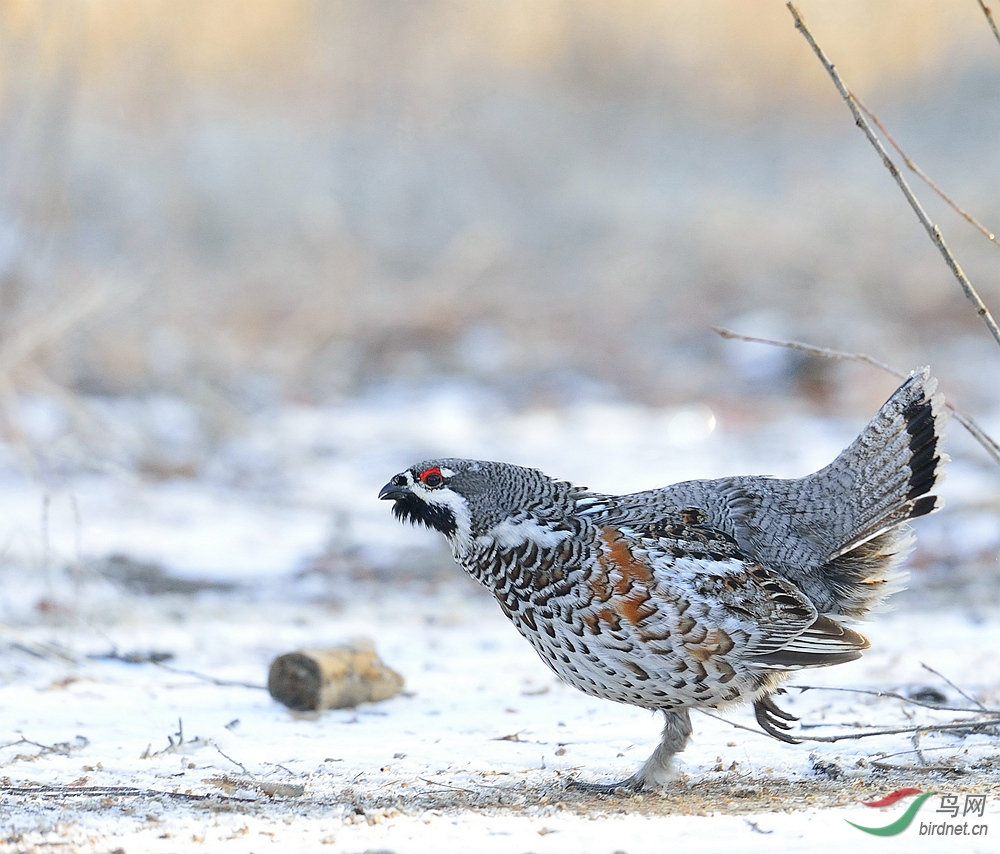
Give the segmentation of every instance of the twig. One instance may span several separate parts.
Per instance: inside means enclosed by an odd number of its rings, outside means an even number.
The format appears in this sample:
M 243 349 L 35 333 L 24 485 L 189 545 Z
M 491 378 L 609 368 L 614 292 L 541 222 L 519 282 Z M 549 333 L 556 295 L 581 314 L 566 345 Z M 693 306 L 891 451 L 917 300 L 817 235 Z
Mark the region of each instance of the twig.
M 974 217 L 951 199 L 905 152 L 874 113 L 855 95 L 851 93 L 852 97 L 859 108 L 863 112 L 875 123 L 886 139 L 893 147 L 901 157 L 908 168 L 917 175 L 947 204 L 997 246 L 1000 244 L 995 235 Z
M 242 764 L 228 755 L 216 744 L 212 741 L 212 745 L 220 755 L 228 761 L 240 768 L 244 774 L 249 774 L 247 768 Z
M 794 736 L 803 740 L 832 743 L 844 740 L 854 740 L 885 735 L 906 734 L 917 732 L 941 732 L 979 729 L 993 726 L 1000 725 L 1000 717 L 982 721 L 968 721 L 894 728 L 887 728 L 858 733 L 844 733 L 828 736 Z
M 939 765 L 902 765 L 891 763 L 885 763 L 880 760 L 870 761 L 871 767 L 882 770 L 929 773 L 947 773 L 960 775 L 968 773 L 965 768 Z
M 88 655 L 88 658 L 95 660 L 110 661 L 116 661 L 128 664 L 141 664 L 158 663 L 170 660 L 175 656 L 170 652 L 150 650 L 144 653 L 137 652 L 129 653 L 120 653 L 116 648 L 110 652 L 102 654 L 94 654 Z
M 176 753 L 183 748 L 199 748 L 212 743 L 197 736 L 193 739 L 187 740 L 184 735 L 182 718 L 178 717 L 178 731 L 174 734 L 168 734 L 168 746 L 156 752 L 151 752 L 151 742 L 147 747 L 144 752 L 140 755 L 139 759 L 149 759 L 160 755 Z
M 45 660 L 50 660 L 54 658 L 73 664 L 79 663 L 77 658 L 68 651 L 56 644 L 50 642 L 16 641 L 9 641 L 5 644 L 7 649 L 14 650 Z
M 41 752 L 33 756 L 19 755 L 2 764 L 7 765 L 22 759 L 36 759 L 49 754 L 55 754 L 68 757 L 73 751 L 80 750 L 88 746 L 90 742 L 86 737 L 80 735 L 76 736 L 75 743 L 62 742 L 51 745 L 47 745 L 27 738 L 22 734 L 19 740 L 0 745 L 0 750 L 24 744 L 39 748 Z
M 911 734 L 915 732 L 936 732 L 970 730 L 1000 725 L 1000 717 L 982 721 L 971 721 L 924 725 L 906 727 L 878 729 L 857 733 L 844 733 L 828 736 L 808 736 L 796 732 L 793 737 L 797 740 L 814 742 L 832 743 L 844 740 L 855 740 L 886 735 L 905 734 Z M 761 735 L 768 736 L 762 730 L 743 725 L 702 709 L 698 709 L 701 713 L 730 725 L 735 728 Z
M 909 750 L 899 751 L 891 753 L 883 753 L 878 757 L 878 761 L 882 761 L 893 757 L 906 755 L 912 753 L 919 752 L 915 749 L 911 749 Z M 941 746 L 937 747 L 921 748 L 921 751 L 943 751 L 945 750 L 952 751 L 956 748 L 953 746 Z
M 711 327 L 715 332 L 725 339 L 745 341 L 783 347 L 801 351 L 817 357 L 853 361 L 869 365 L 887 372 L 900 379 L 906 379 L 906 374 L 866 354 L 841 351 L 811 345 L 796 341 L 775 339 L 745 335 L 720 327 Z M 966 414 L 945 399 L 945 406 L 955 418 L 985 450 L 994 461 L 1000 464 L 1000 445 L 981 429 L 972 417 Z
M 234 680 L 227 680 L 200 673 L 196 671 L 178 668 L 168 665 L 163 662 L 151 660 L 148 662 L 160 668 L 176 674 L 192 676 L 215 685 L 226 687 L 240 687 L 257 690 L 268 690 L 266 686 Z
M 987 6 L 982 0 L 978 0 L 979 5 L 983 12 L 996 39 L 1000 44 L 1000 32 L 993 17 L 991 8 Z
M 921 661 L 921 666 L 926 670 L 939 677 L 944 681 L 964 698 L 977 706 L 982 711 L 987 712 L 986 708 L 978 701 L 974 698 L 970 696 L 947 677 L 938 671 Z
M 431 780 L 421 777 L 417 777 L 422 781 L 431 785 L 439 786 L 453 790 L 471 794 L 478 794 L 473 790 L 455 786 L 449 784 Z
M 817 43 L 805 24 L 798 10 L 792 2 L 787 2 L 787 6 L 795 21 L 795 26 L 802 34 L 828 73 L 838 91 L 849 107 L 859 128 L 863 131 L 897 184 L 960 285 L 967 298 L 972 303 L 996 342 L 1000 345 L 1000 330 L 992 316 L 947 246 L 937 226 L 930 220 L 899 170 L 891 159 L 834 66 Z
M 810 355 L 832 359 L 857 361 L 880 369 L 896 376 L 901 379 L 906 379 L 906 374 L 864 353 L 854 353 L 816 346 L 792 340 L 785 340 L 746 335 L 726 328 L 713 326 L 712 330 L 725 339 L 746 341 L 752 343 L 760 343 L 803 351 Z
M 419 779 L 428 784 L 433 785 L 441 786 L 446 788 L 471 794 L 480 794 L 472 789 L 464 788 L 418 776 Z M 499 790 L 504 787 L 494 786 L 483 783 L 478 783 L 480 787 L 488 789 Z
M 27 796 L 38 795 L 44 797 L 85 796 L 102 797 L 165 797 L 182 800 L 201 801 L 218 799 L 241 802 L 256 803 L 256 799 L 235 797 L 213 793 L 199 794 L 143 789 L 132 787 L 82 787 L 63 785 L 49 785 L 27 786 L 0 785 L 0 794 L 19 796 Z
M 954 707 L 935 704 L 914 699 L 897 693 L 854 688 L 799 685 L 787 685 L 789 689 L 795 688 L 803 691 L 812 690 L 847 692 L 873 696 L 880 698 L 898 699 L 907 703 L 939 711 L 961 712 L 977 714 L 981 712 L 989 714 L 1000 715 L 1000 710 L 988 709 L 970 698 L 979 708 L 973 709 L 962 707 Z

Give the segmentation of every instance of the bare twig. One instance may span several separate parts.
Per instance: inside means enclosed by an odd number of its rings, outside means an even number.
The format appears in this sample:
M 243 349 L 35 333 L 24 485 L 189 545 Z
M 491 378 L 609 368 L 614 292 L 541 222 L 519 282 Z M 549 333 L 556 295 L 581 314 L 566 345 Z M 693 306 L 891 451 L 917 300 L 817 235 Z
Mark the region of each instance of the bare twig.
M 148 759 L 167 754 L 175 753 L 193 748 L 200 748 L 213 743 L 198 736 L 193 739 L 186 739 L 183 730 L 183 723 L 182 718 L 178 717 L 178 731 L 174 734 L 168 734 L 168 746 L 158 751 L 151 752 L 151 743 L 140 756 L 139 759 Z
M 991 241 L 999 247 L 1000 243 L 994 233 L 981 224 L 978 220 L 956 203 L 910 158 L 896 141 L 876 115 L 855 95 L 851 93 L 852 97 L 861 111 L 865 113 L 876 125 L 886 139 L 893 147 L 901 157 L 908 168 L 917 175 L 947 204 Z
M 7 641 L 4 645 L 7 649 L 14 650 L 45 660 L 57 659 L 77 665 L 78 660 L 71 652 L 56 644 L 48 642 L 37 642 L 25 640 L 21 641 Z
M 473 794 L 478 794 L 476 791 L 471 789 L 455 786 L 451 784 L 433 780 L 422 777 L 417 778 L 431 785 L 439 786 L 453 790 Z M 490 785 L 481 782 L 476 784 L 482 788 L 498 790 L 504 787 Z
M 994 19 L 991 8 L 986 5 L 982 0 L 978 0 L 979 5 L 984 14 L 995 37 L 1000 44 L 1000 32 Z
M 935 245 L 941 253 L 947 265 L 956 278 L 969 301 L 974 305 L 977 315 L 981 317 L 996 342 L 1000 345 L 1000 330 L 992 316 L 947 246 L 938 228 L 929 218 L 898 168 L 893 162 L 833 64 L 818 45 L 794 4 L 789 2 L 787 6 L 795 21 L 795 26 L 802 34 L 828 73 L 838 91 L 849 107 L 858 126 L 864 133 L 877 152 Z
M 855 740 L 886 735 L 911 734 L 918 732 L 939 732 L 973 730 L 1000 725 L 1000 717 L 984 720 L 922 725 L 893 728 L 878 728 L 855 733 L 844 733 L 828 736 L 808 736 L 797 732 L 792 736 L 798 741 L 832 743 L 847 740 Z M 730 725 L 735 728 L 770 737 L 762 730 L 744 725 L 702 709 L 698 709 L 701 713 Z
M 431 780 L 423 777 L 417 777 L 422 781 L 428 784 L 443 787 L 452 790 L 472 794 L 476 794 L 475 790 L 454 786 L 450 784 Z
M 974 703 L 980 708 L 974 709 L 963 707 L 955 707 L 926 702 L 893 692 L 889 692 L 854 688 L 799 685 L 788 685 L 789 690 L 793 688 L 803 691 L 812 690 L 842 692 L 867 695 L 882 698 L 897 699 L 909 704 L 915 705 L 939 711 L 962 712 L 975 714 L 982 712 L 990 714 L 1000 715 L 1000 710 L 988 709 L 969 697 L 970 701 Z
M 212 741 L 212 745 L 223 758 L 235 765 L 239 767 L 244 774 L 249 774 L 247 768 L 242 764 L 228 755 L 216 744 Z
M 875 760 L 870 763 L 872 767 L 881 770 L 912 772 L 929 773 L 939 773 L 962 774 L 968 773 L 966 768 L 940 765 L 904 765 L 884 762 L 880 760 Z
M 850 360 L 870 365 L 894 375 L 901 380 L 906 378 L 906 374 L 864 353 L 854 353 L 830 349 L 792 340 L 786 340 L 746 335 L 726 328 L 713 326 L 712 330 L 725 339 L 772 345 L 801 351 L 814 356 L 839 360 Z
M 257 690 L 268 690 L 266 686 L 257 684 L 244 682 L 236 680 L 227 680 L 200 673 L 196 671 L 174 667 L 163 662 L 150 660 L 149 662 L 140 662 L 143 663 L 150 663 L 160 668 L 176 674 L 191 676 L 218 686 L 229 687 L 240 687 Z
M 73 752 L 89 746 L 89 740 L 83 736 L 77 735 L 73 743 L 62 742 L 51 745 L 44 744 L 27 738 L 22 734 L 19 740 L 0 745 L 0 750 L 24 744 L 39 748 L 40 752 L 34 755 L 27 755 L 19 754 L 2 765 L 8 765 L 18 761 L 26 759 L 30 761 L 51 754 L 68 756 Z
M 953 746 L 940 746 L 936 747 L 920 748 L 920 751 L 913 749 L 900 751 L 889 753 L 883 753 L 878 757 L 878 761 L 883 761 L 894 757 L 907 755 L 907 754 L 925 751 L 927 752 L 938 751 L 954 751 L 955 747 Z
M 950 723 L 879 729 L 857 733 L 845 733 L 829 736 L 794 736 L 803 740 L 832 743 L 844 740 L 853 740 L 884 735 L 903 734 L 908 734 L 916 732 L 943 732 L 982 729 L 988 727 L 1000 725 L 1000 717 L 981 721 L 957 721 Z
M 213 793 L 201 794 L 155 790 L 118 786 L 104 787 L 96 786 L 90 787 L 62 785 L 47 785 L 25 786 L 0 785 L 0 793 L 20 797 L 38 796 L 43 797 L 85 796 L 96 797 L 166 797 L 174 799 L 193 801 L 220 800 L 255 803 L 256 799 L 235 797 Z
M 721 327 L 711 327 L 722 338 L 779 346 L 804 352 L 817 357 L 853 361 L 869 365 L 887 372 L 900 379 L 904 379 L 908 375 L 866 354 L 839 351 L 807 344 L 801 342 L 744 335 Z M 952 415 L 972 436 L 984 449 L 994 461 L 1000 464 L 1000 445 L 981 429 L 972 417 L 964 413 L 946 400 L 945 405 Z
M 987 711 L 983 705 L 974 698 L 970 696 L 947 677 L 922 661 L 921 665 L 924 669 L 937 676 L 944 681 L 964 698 L 978 707 L 982 711 Z

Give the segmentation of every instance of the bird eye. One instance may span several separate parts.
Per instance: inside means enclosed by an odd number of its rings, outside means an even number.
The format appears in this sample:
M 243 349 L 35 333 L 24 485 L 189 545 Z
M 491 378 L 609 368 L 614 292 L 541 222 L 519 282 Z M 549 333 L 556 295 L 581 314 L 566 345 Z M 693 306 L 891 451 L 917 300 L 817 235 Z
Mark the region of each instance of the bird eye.
M 433 467 L 422 472 L 419 476 L 420 481 L 426 486 L 432 488 L 438 487 L 444 482 L 444 478 L 439 468 Z

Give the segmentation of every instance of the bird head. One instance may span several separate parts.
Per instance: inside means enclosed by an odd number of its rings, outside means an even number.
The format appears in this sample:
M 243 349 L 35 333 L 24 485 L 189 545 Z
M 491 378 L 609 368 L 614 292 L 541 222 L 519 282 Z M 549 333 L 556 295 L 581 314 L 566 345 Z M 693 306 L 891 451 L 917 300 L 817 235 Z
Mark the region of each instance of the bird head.
M 569 485 L 551 479 L 536 470 L 504 463 L 448 458 L 421 462 L 395 475 L 380 491 L 379 499 L 394 501 L 393 513 L 400 520 L 422 525 L 444 533 L 457 557 L 468 549 L 475 538 L 487 534 L 498 525 L 514 518 L 524 518 L 559 507 Z
M 479 466 L 474 461 L 443 459 L 419 463 L 395 475 L 380 491 L 379 499 L 394 501 L 393 514 L 402 521 L 422 525 L 441 532 L 450 540 L 457 537 L 467 538 L 471 528 L 471 519 L 468 492 L 480 490 L 482 478 Z

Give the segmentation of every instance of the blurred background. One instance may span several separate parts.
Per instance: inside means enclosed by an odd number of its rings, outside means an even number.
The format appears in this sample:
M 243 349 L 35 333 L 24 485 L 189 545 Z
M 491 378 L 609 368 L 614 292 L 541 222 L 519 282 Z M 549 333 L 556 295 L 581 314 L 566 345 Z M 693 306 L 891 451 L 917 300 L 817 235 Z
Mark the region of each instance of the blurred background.
M 871 369 L 718 338 L 712 325 L 869 353 L 904 370 L 930 363 L 953 401 L 997 424 L 1000 354 L 778 0 L 543 0 L 390 2 L 99 0 L 0 1 L 0 401 L 6 472 L 24 471 L 51 492 L 80 471 L 117 472 L 160 483 L 205 479 L 278 488 L 294 465 L 275 445 L 310 448 L 297 460 L 371 455 L 369 492 L 422 452 L 492 453 L 535 464 L 558 462 L 566 478 L 610 474 L 598 487 L 639 487 L 646 436 L 667 436 L 655 480 L 727 474 L 714 464 L 781 473 L 824 462 L 890 392 L 895 382 Z M 989 227 L 1000 228 L 1000 52 L 976 3 L 929 0 L 805 2 L 801 11 L 845 78 L 925 170 Z M 812 421 L 771 440 L 772 456 L 729 458 L 713 445 L 700 471 L 684 469 L 685 450 L 720 426 L 734 434 L 788 415 L 854 417 L 855 423 L 790 460 L 789 434 L 805 445 L 825 429 Z M 530 450 L 548 428 L 554 450 L 578 434 L 560 421 L 498 421 L 498 413 L 553 413 L 598 402 L 620 405 L 618 422 L 582 419 L 589 436 L 630 434 L 635 442 L 588 463 Z M 920 186 L 921 196 L 988 305 L 1000 306 L 999 251 Z M 323 408 L 343 420 L 281 433 L 275 420 L 290 407 Z M 343 470 L 339 498 L 348 511 L 360 488 Z M 84 552 L 104 549 L 83 509 Z M 509 425 L 502 442 L 480 441 L 489 423 Z M 321 491 L 309 499 L 326 514 L 334 495 Z M 73 512 L 65 508 L 67 548 L 72 553 Z M 35 505 L 22 519 L 39 536 Z M 378 430 L 395 421 L 395 446 Z M 419 408 L 445 396 L 445 411 Z
M 952 279 L 779 2 L 382 2 L 102 0 L 84 3 L 10 1 L 0 5 L 0 343 L 7 389 L 108 395 L 177 394 L 255 405 L 283 400 L 325 401 L 387 382 L 423 383 L 447 376 L 490 385 L 524 403 L 603 391 L 656 404 L 749 390 L 731 353 L 708 329 L 714 324 L 867 352 L 906 367 L 930 362 L 952 382 L 972 382 L 962 369 L 998 357 Z M 975 2 L 806 3 L 809 24 L 848 81 L 890 127 L 909 153 L 959 201 L 988 224 L 1000 222 L 1000 56 Z M 998 251 L 929 197 L 928 206 L 986 300 L 998 299 Z

